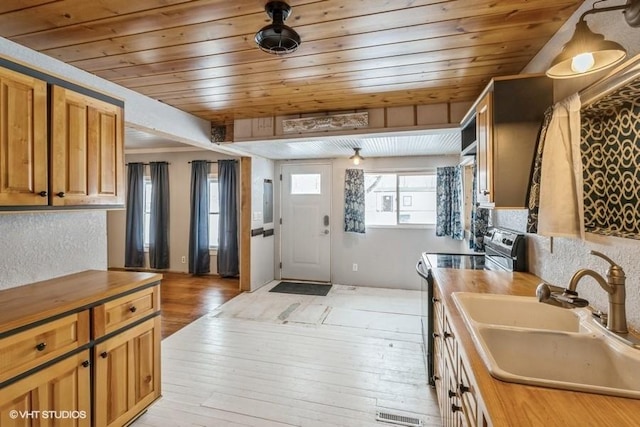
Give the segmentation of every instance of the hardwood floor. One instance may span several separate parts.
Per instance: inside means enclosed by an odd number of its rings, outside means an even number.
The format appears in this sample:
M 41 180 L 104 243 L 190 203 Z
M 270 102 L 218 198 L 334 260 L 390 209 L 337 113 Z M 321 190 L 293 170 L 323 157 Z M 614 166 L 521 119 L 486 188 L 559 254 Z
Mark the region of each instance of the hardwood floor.
M 161 286 L 162 332 L 162 339 L 167 337 L 208 313 L 214 310 L 241 293 L 238 279 L 221 278 L 217 276 L 195 276 L 179 273 L 163 273 L 163 280 Z
M 134 423 L 132 427 L 243 426 L 267 427 L 272 426 L 346 426 L 379 427 L 391 425 L 376 421 L 376 410 L 420 419 L 426 427 L 441 426 L 441 421 L 434 391 L 427 385 L 420 329 L 419 292 L 334 285 L 327 297 L 269 293 L 276 281 L 252 293 L 242 294 L 162 341 L 162 398 Z

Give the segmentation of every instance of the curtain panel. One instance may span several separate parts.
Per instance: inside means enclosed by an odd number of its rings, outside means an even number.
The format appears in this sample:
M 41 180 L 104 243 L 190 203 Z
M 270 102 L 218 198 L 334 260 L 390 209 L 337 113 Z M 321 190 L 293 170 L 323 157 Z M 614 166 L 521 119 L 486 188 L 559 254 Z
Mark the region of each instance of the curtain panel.
M 218 163 L 218 183 L 220 210 L 219 225 L 219 236 L 217 260 L 217 264 L 218 274 L 222 277 L 236 277 L 239 273 L 238 232 L 238 223 L 237 192 L 238 190 L 236 160 L 220 160 Z
M 469 248 L 475 251 L 484 251 L 484 239 L 487 232 L 489 220 L 489 210 L 484 208 L 479 208 L 477 200 L 477 166 L 474 162 L 473 169 L 472 198 L 470 230 Z
M 125 267 L 144 267 L 144 164 L 140 163 L 128 163 L 127 188 L 126 215 L 125 249 Z
M 363 169 L 346 169 L 345 175 L 344 230 L 346 232 L 360 233 L 365 234 L 365 196 L 364 173 Z
M 462 172 L 461 165 L 454 167 L 447 167 L 437 168 L 437 181 L 436 188 L 437 204 L 436 211 L 437 215 L 436 224 L 436 236 L 449 236 L 454 239 L 461 240 L 464 238 L 464 232 L 462 224 Z
M 149 257 L 150 267 L 156 269 L 165 269 L 170 267 L 169 244 L 169 187 L 168 166 L 168 162 L 151 162 L 150 166 L 151 188 L 152 186 L 151 196 L 149 238 Z
M 189 245 L 189 273 L 194 274 L 204 274 L 210 272 L 209 235 L 209 195 L 208 184 L 209 162 L 203 160 L 191 161 L 191 190 L 190 197 L 191 203 L 190 222 Z
M 528 203 L 527 233 L 537 233 L 538 223 L 538 215 L 540 199 L 540 185 L 542 165 L 542 156 L 544 149 L 544 143 L 549 125 L 553 114 L 553 107 L 549 107 L 545 112 L 543 122 L 540 129 L 535 150 L 535 154 L 527 199 Z

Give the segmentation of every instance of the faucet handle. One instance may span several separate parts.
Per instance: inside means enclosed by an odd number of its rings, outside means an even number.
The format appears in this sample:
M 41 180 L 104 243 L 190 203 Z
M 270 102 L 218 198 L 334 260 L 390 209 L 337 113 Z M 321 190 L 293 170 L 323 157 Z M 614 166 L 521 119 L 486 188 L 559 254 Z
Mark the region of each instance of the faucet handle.
M 616 263 L 611 259 L 607 256 L 600 252 L 593 250 L 591 250 L 590 253 L 591 254 L 599 257 L 610 263 L 611 267 L 615 267 L 619 265 Z
M 590 253 L 603 259 L 610 263 L 610 267 L 607 272 L 607 277 L 610 284 L 619 285 L 624 285 L 626 278 L 625 273 L 622 267 L 605 255 L 595 250 L 591 250 Z

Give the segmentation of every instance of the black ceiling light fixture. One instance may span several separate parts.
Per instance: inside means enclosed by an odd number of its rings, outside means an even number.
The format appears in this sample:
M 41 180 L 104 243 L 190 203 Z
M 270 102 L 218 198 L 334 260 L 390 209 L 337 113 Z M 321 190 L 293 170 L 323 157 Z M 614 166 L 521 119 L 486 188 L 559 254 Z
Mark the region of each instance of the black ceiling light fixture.
M 264 27 L 257 32 L 255 36 L 255 41 L 261 50 L 273 54 L 280 55 L 294 52 L 302 42 L 297 32 L 283 23 L 291 13 L 291 7 L 286 3 L 282 1 L 270 1 L 265 6 L 265 11 L 274 22 Z
M 594 73 L 612 66 L 624 60 L 627 54 L 626 50 L 618 43 L 604 39 L 603 35 L 592 32 L 585 20 L 586 15 L 609 11 L 622 10 L 627 24 L 632 27 L 640 27 L 640 0 L 630 0 L 624 5 L 596 8 L 596 4 L 606 0 L 601 0 L 594 3 L 593 8 L 583 13 L 580 17 L 571 40 L 564 46 L 560 54 L 555 57 L 546 73 L 550 78 L 563 79 L 576 77 Z

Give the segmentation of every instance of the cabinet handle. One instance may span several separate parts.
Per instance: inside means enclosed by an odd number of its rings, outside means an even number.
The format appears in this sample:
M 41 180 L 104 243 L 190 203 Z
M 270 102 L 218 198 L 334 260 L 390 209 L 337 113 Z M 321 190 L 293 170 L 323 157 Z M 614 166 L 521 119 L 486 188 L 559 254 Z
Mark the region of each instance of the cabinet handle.
M 36 350 L 41 352 L 42 351 L 45 349 L 47 344 L 44 342 L 40 342 L 42 343 L 37 344 L 35 348 L 36 348 Z
M 462 411 L 462 407 L 454 404 L 452 404 L 451 407 L 451 411 L 454 413 L 460 411 Z
M 102 352 L 100 355 L 101 359 L 102 357 L 103 359 L 108 357 L 108 353 L 106 352 Z
M 440 377 L 436 376 L 438 375 L 433 375 L 432 378 L 432 382 L 436 382 L 436 381 L 440 380 Z
M 136 306 L 131 306 L 129 309 L 129 310 L 131 313 L 135 313 L 137 310 Z
M 466 386 L 461 382 L 459 385 L 459 390 L 461 394 L 463 394 L 470 391 L 470 387 Z
M 483 190 L 482 192 L 483 196 L 484 194 L 485 196 L 490 194 L 490 191 L 488 190 Z
M 444 332 L 444 337 L 445 339 L 453 337 L 453 334 L 448 332 Z
M 432 297 L 432 303 L 435 303 L 440 301 L 438 298 Z
M 432 332 L 432 336 L 435 340 L 435 338 L 439 338 L 440 336 L 440 334 L 434 332 L 433 334 Z
M 448 389 L 448 394 L 449 398 L 452 398 L 457 396 L 457 393 L 455 391 L 449 390 Z
M 86 360 L 82 362 L 82 366 L 86 368 L 90 366 L 90 361 L 88 360 Z
M 47 197 L 47 193 L 48 195 L 47 191 L 42 191 L 38 193 L 40 197 Z
M 58 196 L 56 197 L 63 198 L 65 197 L 65 193 L 63 192 L 58 192 L 56 195 Z

